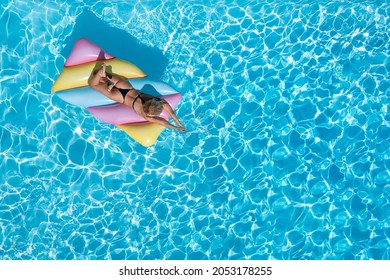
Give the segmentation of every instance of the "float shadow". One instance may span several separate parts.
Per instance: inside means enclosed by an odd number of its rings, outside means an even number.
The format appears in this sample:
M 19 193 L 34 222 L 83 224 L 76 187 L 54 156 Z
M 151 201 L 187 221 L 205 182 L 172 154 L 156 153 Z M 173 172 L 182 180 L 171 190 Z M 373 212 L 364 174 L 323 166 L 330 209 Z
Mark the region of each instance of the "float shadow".
M 87 38 L 110 54 L 118 58 L 132 62 L 148 75 L 149 78 L 159 80 L 162 76 L 168 64 L 168 60 L 159 49 L 140 44 L 137 39 L 129 34 L 125 31 L 111 26 L 94 15 L 91 11 L 85 10 L 77 19 L 71 36 L 65 40 L 65 46 L 61 53 L 65 58 L 68 57 L 77 39 L 82 38 Z

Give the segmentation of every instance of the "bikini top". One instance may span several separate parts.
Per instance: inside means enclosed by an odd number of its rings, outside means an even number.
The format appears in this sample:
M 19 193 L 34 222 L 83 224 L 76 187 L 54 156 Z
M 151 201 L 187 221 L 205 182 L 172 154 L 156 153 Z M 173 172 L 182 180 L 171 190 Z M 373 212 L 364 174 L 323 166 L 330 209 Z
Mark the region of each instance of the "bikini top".
M 135 98 L 133 101 L 132 106 L 133 110 L 134 109 L 134 105 L 137 99 L 139 98 L 142 102 L 143 103 L 145 103 L 145 101 L 146 100 L 142 99 L 141 95 L 145 94 L 143 93 L 139 93 Z

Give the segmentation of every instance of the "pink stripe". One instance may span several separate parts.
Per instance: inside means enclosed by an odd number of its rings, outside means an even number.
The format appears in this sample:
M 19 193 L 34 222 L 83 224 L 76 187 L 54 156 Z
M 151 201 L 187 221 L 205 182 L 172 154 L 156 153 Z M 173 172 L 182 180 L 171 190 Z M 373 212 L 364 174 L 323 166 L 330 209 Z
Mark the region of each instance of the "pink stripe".
M 101 60 L 111 59 L 115 57 L 107 53 L 99 47 L 87 39 L 81 38 L 76 41 L 71 53 L 65 63 L 65 66 L 70 67 L 68 66 L 73 66 L 85 63 Z

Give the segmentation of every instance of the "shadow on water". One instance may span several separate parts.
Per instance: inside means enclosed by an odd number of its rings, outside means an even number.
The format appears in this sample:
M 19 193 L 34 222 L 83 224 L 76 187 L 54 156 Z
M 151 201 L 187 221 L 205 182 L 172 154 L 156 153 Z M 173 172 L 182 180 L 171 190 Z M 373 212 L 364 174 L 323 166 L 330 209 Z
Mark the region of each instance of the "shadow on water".
M 98 18 L 90 11 L 84 10 L 82 14 L 76 19 L 76 23 L 72 34 L 65 42 L 66 47 L 62 50 L 61 54 L 66 58 L 70 53 L 76 40 L 80 38 L 87 38 L 110 54 L 121 59 L 129 61 L 136 65 L 152 79 L 160 79 L 164 72 L 168 63 L 168 59 L 163 55 L 162 51 L 156 48 L 141 45 L 136 38 L 127 33 L 126 31 L 110 26 L 105 22 Z

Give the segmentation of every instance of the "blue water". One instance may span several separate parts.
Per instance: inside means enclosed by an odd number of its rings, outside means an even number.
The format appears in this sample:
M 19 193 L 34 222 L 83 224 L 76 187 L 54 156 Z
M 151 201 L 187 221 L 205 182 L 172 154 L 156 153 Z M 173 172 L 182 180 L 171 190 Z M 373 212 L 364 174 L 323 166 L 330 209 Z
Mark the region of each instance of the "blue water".
M 20 0 L 0 3 L 1 68 L 0 77 L 0 259 L 390 259 L 390 233 L 390 117 L 389 113 L 390 81 L 390 4 L 386 1 L 202 1 L 182 0 L 163 3 L 159 1 L 97 1 L 55 0 Z M 189 130 L 182 133 L 165 129 L 153 147 L 142 147 L 117 128 L 97 120 L 84 109 L 67 104 L 51 93 L 51 86 L 59 74 L 75 40 L 80 37 L 87 37 L 115 56 L 132 61 L 152 77 L 164 81 L 184 94 L 176 113 Z

